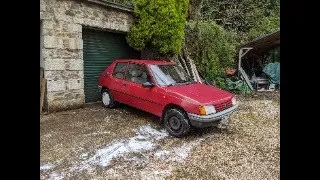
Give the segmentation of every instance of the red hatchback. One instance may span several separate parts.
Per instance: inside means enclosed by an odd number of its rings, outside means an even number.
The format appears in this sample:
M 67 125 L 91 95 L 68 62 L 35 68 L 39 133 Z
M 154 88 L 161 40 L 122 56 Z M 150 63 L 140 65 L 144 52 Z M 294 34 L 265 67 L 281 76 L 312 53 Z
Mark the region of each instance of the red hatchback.
M 226 125 L 229 117 L 234 110 L 238 107 L 234 95 L 226 91 L 207 85 L 195 82 L 189 77 L 181 67 L 172 62 L 148 60 L 116 60 L 99 76 L 99 88 L 101 88 L 102 101 L 105 107 L 111 108 L 115 106 L 117 102 L 129 105 L 156 115 L 164 122 L 166 130 L 173 136 L 180 137 L 186 134 L 190 129 L 190 127 L 198 127 L 219 126 Z

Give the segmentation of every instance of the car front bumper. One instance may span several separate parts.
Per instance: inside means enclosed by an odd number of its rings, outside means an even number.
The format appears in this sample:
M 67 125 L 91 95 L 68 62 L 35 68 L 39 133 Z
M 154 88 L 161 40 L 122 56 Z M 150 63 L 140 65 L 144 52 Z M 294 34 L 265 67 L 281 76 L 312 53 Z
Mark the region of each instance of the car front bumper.
M 201 128 L 203 127 L 216 126 L 220 124 L 222 120 L 227 121 L 230 115 L 238 108 L 238 104 L 234 105 L 236 106 L 232 106 L 232 107 L 220 112 L 214 114 L 208 115 L 203 116 L 191 113 L 187 113 L 191 124 L 192 126 Z M 226 122 L 222 122 L 225 124 L 226 124 Z

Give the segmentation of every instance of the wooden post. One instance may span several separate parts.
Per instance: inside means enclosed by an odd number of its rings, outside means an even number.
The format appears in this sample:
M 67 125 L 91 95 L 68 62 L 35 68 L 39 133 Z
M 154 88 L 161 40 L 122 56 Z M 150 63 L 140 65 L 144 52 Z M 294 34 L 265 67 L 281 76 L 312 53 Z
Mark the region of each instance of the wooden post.
M 46 87 L 45 89 L 46 85 L 46 79 L 44 78 L 39 78 L 41 79 L 40 82 L 41 80 L 40 87 L 40 113 L 42 113 L 43 106 L 44 102 L 44 98 Z
M 240 76 L 241 61 L 243 56 L 247 53 L 252 49 L 254 48 L 250 47 L 243 47 L 245 48 L 241 48 L 239 51 L 239 55 L 237 56 L 239 56 L 238 65 L 238 76 Z
M 254 48 L 251 47 L 243 47 L 245 48 L 241 48 L 239 51 L 239 55 L 238 70 L 238 76 L 241 77 L 241 74 L 243 78 L 245 82 L 246 82 L 250 89 L 251 90 L 253 91 L 253 88 L 247 75 L 243 69 L 242 70 L 241 63 L 242 57 L 252 49 Z

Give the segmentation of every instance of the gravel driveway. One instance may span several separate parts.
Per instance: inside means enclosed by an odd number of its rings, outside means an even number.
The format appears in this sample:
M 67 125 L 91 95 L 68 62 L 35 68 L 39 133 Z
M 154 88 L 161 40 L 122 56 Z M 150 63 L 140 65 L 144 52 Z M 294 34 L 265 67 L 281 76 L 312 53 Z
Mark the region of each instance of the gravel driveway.
M 45 115 L 40 115 L 40 179 L 173 179 L 280 179 L 280 93 L 267 93 L 255 95 L 238 97 L 240 105 L 238 110 L 231 115 L 228 131 L 220 131 L 215 128 L 193 130 L 189 136 L 180 139 L 169 136 L 158 121 L 157 117 L 124 105 L 114 109 L 105 109 L 99 104 L 88 105 L 84 108 Z

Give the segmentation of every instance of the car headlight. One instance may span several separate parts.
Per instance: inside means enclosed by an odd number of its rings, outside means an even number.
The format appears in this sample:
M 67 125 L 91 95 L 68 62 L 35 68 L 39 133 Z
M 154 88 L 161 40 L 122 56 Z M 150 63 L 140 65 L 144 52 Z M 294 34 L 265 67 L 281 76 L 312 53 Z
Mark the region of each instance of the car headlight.
M 233 106 L 237 104 L 236 98 L 234 96 L 231 101 L 232 101 L 232 104 Z
M 211 114 L 216 113 L 215 107 L 211 105 L 207 106 L 200 106 L 199 109 L 200 115 L 207 115 Z

